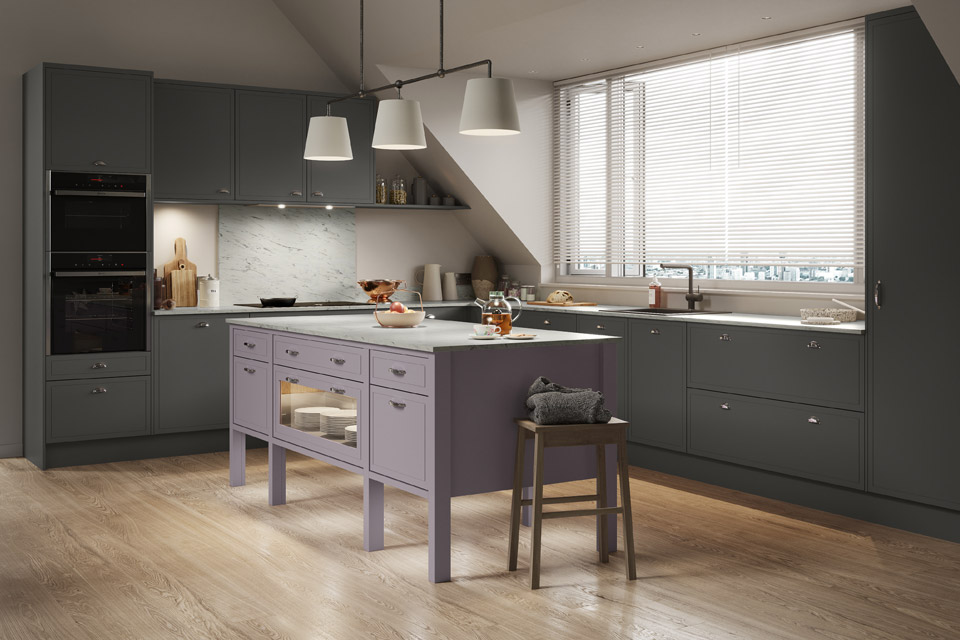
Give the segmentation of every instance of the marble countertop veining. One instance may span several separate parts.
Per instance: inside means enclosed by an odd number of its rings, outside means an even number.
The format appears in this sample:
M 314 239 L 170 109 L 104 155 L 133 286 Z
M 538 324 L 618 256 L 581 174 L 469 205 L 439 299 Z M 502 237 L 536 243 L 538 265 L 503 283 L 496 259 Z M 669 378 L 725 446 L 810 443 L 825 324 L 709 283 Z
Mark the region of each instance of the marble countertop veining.
M 469 323 L 429 319 L 415 328 L 386 328 L 379 325 L 370 317 L 365 315 L 344 315 L 324 317 L 310 316 L 240 318 L 227 319 L 228 324 L 246 327 L 356 342 L 365 344 L 428 352 L 467 350 L 477 350 L 570 345 L 615 341 L 621 339 L 617 337 L 535 329 L 523 329 L 523 333 L 533 333 L 538 337 L 530 340 L 515 340 L 504 338 L 489 340 L 475 340 L 470 337 L 471 329 Z

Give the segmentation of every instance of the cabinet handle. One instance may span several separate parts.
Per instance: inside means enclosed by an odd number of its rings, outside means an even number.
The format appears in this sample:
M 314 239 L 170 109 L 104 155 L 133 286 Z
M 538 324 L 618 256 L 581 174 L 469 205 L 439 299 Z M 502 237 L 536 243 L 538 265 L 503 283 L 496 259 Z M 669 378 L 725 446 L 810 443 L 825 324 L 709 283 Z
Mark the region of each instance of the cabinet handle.
M 725 403 L 721 403 L 720 408 L 723 410 L 730 410 L 730 406 L 728 403 L 724 402 Z
M 403 409 L 406 407 L 406 403 L 392 400 L 388 400 L 389 404 L 393 407 L 399 409 Z
M 196 328 L 209 328 L 210 324 L 207 322 L 200 322 L 195 325 Z
M 289 195 L 299 197 L 303 195 L 302 191 L 291 191 Z
M 811 340 L 807 345 L 807 349 L 821 349 L 821 345 L 815 340 Z
M 290 383 L 293 384 L 299 384 L 299 379 L 297 378 L 286 377 L 285 380 Z
M 882 283 L 881 280 L 877 280 L 874 291 L 874 297 L 875 305 L 877 309 L 881 309 L 881 304 L 880 300 L 881 294 L 881 287 Z
M 292 357 L 296 357 L 299 355 L 299 351 L 287 349 L 286 348 L 285 353 L 286 353 Z
M 388 368 L 388 371 L 393 374 L 399 377 L 402 377 L 407 373 L 406 370 L 393 368 L 391 367 L 392 368 Z
M 255 348 L 255 343 L 248 342 L 244 342 L 243 345 L 249 348 Z
M 252 374 L 256 373 L 256 370 L 252 368 L 248 367 L 244 367 L 244 371 L 250 374 Z
M 721 334 L 719 338 L 720 341 L 724 341 L 728 342 L 732 340 L 730 336 L 727 334 Z
M 814 416 L 812 416 L 807 419 L 807 423 L 814 424 L 820 424 L 820 419 Z
M 332 357 L 331 356 L 330 361 L 337 365 L 341 365 L 345 364 L 346 360 L 342 358 Z
M 332 387 L 330 389 L 331 393 L 332 392 L 339 395 L 344 395 L 346 394 L 346 390 L 342 388 Z
M 437 316 L 434 314 L 427 314 L 425 317 L 425 318 L 430 319 L 436 319 Z
M 98 388 L 94 388 L 91 392 L 93 394 L 103 394 L 107 393 L 107 389 L 104 387 L 96 387 Z
M 229 189 L 223 188 L 219 189 L 217 191 L 218 194 L 228 194 L 230 193 Z
M 107 162 L 101 160 L 97 160 L 92 163 L 95 166 L 107 166 Z
M 553 324 L 552 323 L 549 319 L 546 319 L 542 321 L 545 326 L 549 326 Z
M 660 335 L 661 331 L 658 329 L 655 328 L 650 330 L 650 334 L 653 335 Z
M 105 369 L 107 368 L 107 364 L 103 362 L 95 362 L 91 367 L 91 369 Z
M 313 193 L 312 191 L 312 196 L 317 197 L 323 197 L 324 195 L 325 194 L 321 191 L 314 191 Z
M 596 329 L 601 330 L 605 330 L 605 326 L 602 324 L 598 324 L 597 326 L 596 324 Z

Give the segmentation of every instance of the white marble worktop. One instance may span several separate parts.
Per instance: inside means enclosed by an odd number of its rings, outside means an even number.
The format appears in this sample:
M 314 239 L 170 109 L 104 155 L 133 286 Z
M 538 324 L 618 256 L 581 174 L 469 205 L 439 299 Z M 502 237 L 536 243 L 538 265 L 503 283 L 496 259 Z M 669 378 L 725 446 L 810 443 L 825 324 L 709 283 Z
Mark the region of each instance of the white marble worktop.
M 159 316 L 186 315 L 251 313 L 249 314 L 272 314 L 281 313 L 312 314 L 330 311 L 360 311 L 369 310 L 372 314 L 374 304 L 364 305 L 328 306 L 316 307 L 271 307 L 263 308 L 234 305 L 228 305 L 213 307 L 179 307 L 169 310 L 154 310 L 152 315 Z M 461 307 L 474 304 L 470 301 L 458 300 L 460 301 L 434 302 L 424 302 L 424 308 L 451 307 Z M 385 305 L 381 305 L 381 309 L 386 309 Z
M 535 334 L 536 338 L 529 340 L 516 340 L 498 337 L 492 340 L 478 340 L 471 338 L 472 330 L 469 323 L 427 319 L 421 325 L 411 328 L 386 328 L 379 325 L 370 315 L 341 315 L 324 317 L 316 315 L 281 317 L 233 318 L 226 320 L 229 324 L 253 328 L 356 342 L 365 344 L 428 352 L 467 350 L 479 350 L 547 346 L 555 346 L 614 341 L 621 339 L 616 337 L 536 329 L 515 329 L 515 333 Z

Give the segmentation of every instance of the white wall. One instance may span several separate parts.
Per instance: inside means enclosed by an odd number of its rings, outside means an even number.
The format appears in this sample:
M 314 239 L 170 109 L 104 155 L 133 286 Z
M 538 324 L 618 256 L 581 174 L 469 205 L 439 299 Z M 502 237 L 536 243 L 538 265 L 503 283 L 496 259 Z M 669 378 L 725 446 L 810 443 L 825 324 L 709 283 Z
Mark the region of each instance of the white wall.
M 188 259 L 197 265 L 197 275 L 218 274 L 218 229 L 219 207 L 215 205 L 156 205 L 154 211 L 154 266 L 162 275 L 163 265 L 174 259 L 174 241 L 181 236 L 186 242 Z
M 0 268 L 8 275 L 7 298 L 18 301 L 21 288 L 21 122 L 21 75 L 41 62 L 48 62 L 152 70 L 158 77 L 340 92 L 344 89 L 322 60 L 270 0 L 99 0 L 90 3 L 71 0 L 31 0 L 3 3 L 0 21 L 0 168 L 0 220 L 5 231 L 0 236 Z M 0 315 L 0 449 L 21 442 L 21 316 L 15 311 Z

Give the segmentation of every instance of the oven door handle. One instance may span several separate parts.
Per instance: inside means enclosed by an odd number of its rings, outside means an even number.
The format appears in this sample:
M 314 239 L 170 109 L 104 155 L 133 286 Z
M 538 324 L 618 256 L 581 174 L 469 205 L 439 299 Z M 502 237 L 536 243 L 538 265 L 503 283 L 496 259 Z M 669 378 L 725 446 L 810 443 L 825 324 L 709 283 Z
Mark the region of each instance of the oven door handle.
M 54 272 L 50 275 L 54 277 L 92 277 L 115 276 L 146 276 L 146 270 L 140 270 L 138 271 L 66 271 Z
M 57 196 L 82 196 L 105 197 L 117 197 L 140 198 L 146 198 L 146 192 L 98 191 L 74 190 L 53 190 L 50 195 Z

